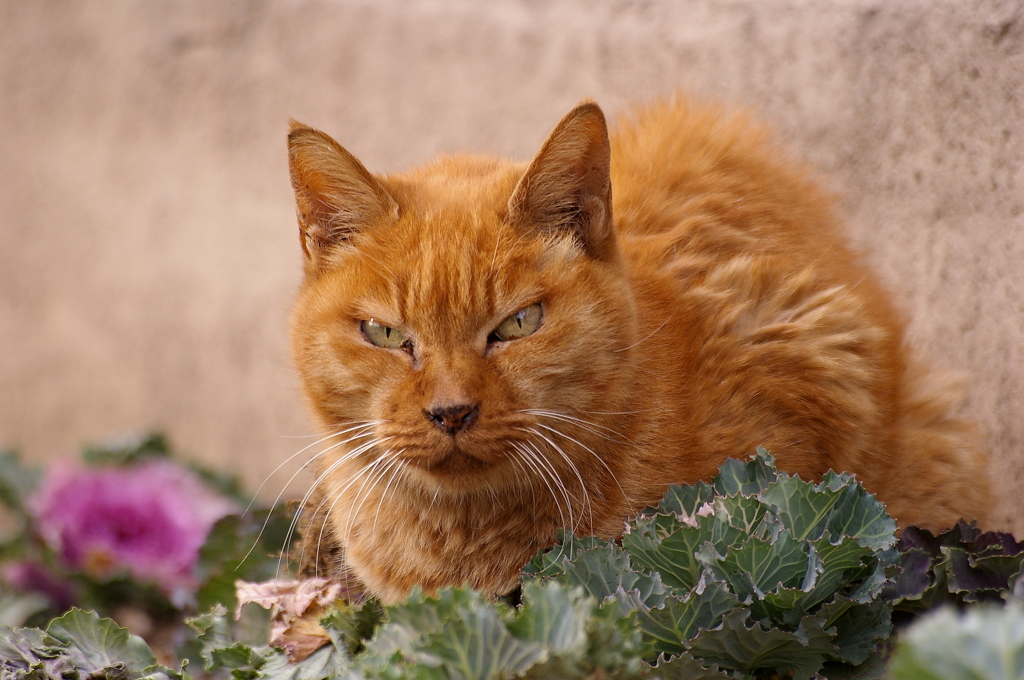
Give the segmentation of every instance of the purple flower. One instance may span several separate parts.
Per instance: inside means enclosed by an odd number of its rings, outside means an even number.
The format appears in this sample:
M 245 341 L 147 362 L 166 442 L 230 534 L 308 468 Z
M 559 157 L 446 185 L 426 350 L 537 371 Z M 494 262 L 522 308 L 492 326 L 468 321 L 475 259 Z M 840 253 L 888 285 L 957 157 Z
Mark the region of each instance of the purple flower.
M 213 524 L 221 517 L 237 510 L 235 504 L 216 494 L 194 473 L 168 460 L 157 459 L 125 467 L 84 468 L 74 464 L 52 467 L 29 504 L 41 534 L 68 566 L 101 578 L 110 576 L 126 569 L 133 578 L 155 582 L 170 592 L 194 587 L 194 569 L 199 550 Z

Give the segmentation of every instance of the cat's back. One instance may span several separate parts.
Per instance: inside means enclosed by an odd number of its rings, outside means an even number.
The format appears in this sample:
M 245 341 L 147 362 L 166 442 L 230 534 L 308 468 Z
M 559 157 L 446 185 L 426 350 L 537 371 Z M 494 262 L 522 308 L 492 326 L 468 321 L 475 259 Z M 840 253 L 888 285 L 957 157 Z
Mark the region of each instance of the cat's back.
M 855 472 L 904 525 L 948 526 L 961 516 L 985 517 L 987 500 L 972 486 L 985 475 L 985 460 L 964 425 L 951 414 L 949 391 L 926 383 L 927 370 L 912 359 L 903 338 L 903 321 L 886 290 L 845 239 L 832 206 L 833 198 L 773 143 L 770 132 L 744 114 L 690 103 L 679 97 L 640 109 L 620 120 L 610 136 L 613 215 L 636 300 L 642 363 L 656 384 L 649 393 L 664 422 L 649 448 L 651 471 L 677 466 L 680 478 L 706 478 L 724 458 L 762 445 L 779 454 L 781 466 L 806 478 L 819 478 L 828 468 Z
M 617 227 L 625 239 L 672 234 L 676 239 L 684 239 L 688 249 L 726 256 L 747 249 L 784 251 L 793 261 L 819 259 L 831 251 L 845 259 L 847 254 L 836 226 L 831 197 L 810 180 L 804 167 L 791 160 L 774 142 L 770 131 L 747 114 L 707 104 L 695 104 L 679 96 L 635 110 L 629 115 L 620 117 L 611 133 L 613 208 Z

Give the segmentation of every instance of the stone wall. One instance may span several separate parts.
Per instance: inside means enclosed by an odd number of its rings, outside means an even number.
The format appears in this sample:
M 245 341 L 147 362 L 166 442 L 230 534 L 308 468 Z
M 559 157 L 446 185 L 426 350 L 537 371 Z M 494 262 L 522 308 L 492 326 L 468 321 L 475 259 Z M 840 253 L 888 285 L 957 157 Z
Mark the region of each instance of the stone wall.
M 286 349 L 286 316 L 299 279 L 300 258 L 285 159 L 285 132 L 289 116 L 328 131 L 377 172 L 401 168 L 449 151 L 469 150 L 529 158 L 557 119 L 581 98 L 593 97 L 610 113 L 630 103 L 679 90 L 756 109 L 842 198 L 853 240 L 865 248 L 911 318 L 911 336 L 936 363 L 968 375 L 966 410 L 985 430 L 1000 485 L 1002 525 L 1024 533 L 1024 342 L 1024 3 L 971 0 L 730 0 L 564 0 L 406 0 L 169 0 L 85 2 L 0 0 L 0 442 L 18 446 L 33 460 L 67 454 L 79 443 L 152 427 L 164 428 L 187 454 L 239 469 L 252 487 L 312 439 Z

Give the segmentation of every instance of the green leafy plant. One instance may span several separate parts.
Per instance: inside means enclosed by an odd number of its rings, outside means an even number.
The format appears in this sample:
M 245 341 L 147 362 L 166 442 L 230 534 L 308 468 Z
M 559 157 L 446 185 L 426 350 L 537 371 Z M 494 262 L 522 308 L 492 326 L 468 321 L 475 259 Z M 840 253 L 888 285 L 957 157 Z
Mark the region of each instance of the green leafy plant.
M 150 434 L 100 447 L 85 447 L 79 460 L 60 460 L 45 470 L 24 466 L 12 452 L 0 454 L 0 501 L 6 509 L 13 531 L 0 541 L 0 625 L 46 627 L 49 621 L 75 606 L 124 620 L 153 639 L 160 655 L 196 656 L 191 650 L 180 649 L 184 617 L 220 604 L 234 606 L 236 579 L 263 580 L 273 577 L 280 563 L 274 555 L 285 546 L 289 517 L 283 506 L 240 514 L 247 502 L 233 478 L 174 460 L 165 437 Z
M 920 612 L 944 605 L 962 606 L 973 603 L 988 601 L 1000 602 L 1019 585 L 1024 586 L 1019 577 L 1024 569 L 1024 542 L 1018 542 L 1009 534 L 998 532 L 982 532 L 975 524 L 960 521 L 953 527 L 936 535 L 917 527 L 909 527 L 903 532 L 897 545 L 900 555 L 900 572 L 886 588 L 885 596 L 895 602 L 895 617 L 900 621 L 908 620 Z
M 567 536 L 554 549 L 537 557 L 524 571 L 535 578 L 561 580 L 580 585 L 600 602 L 617 601 L 623 613 L 634 610 L 657 669 L 685 668 L 694 677 L 737 677 L 774 672 L 805 680 L 828 666 L 856 667 L 864 664 L 891 630 L 890 605 L 879 596 L 886 581 L 886 568 L 894 561 L 895 525 L 880 503 L 848 475 L 828 473 L 818 485 L 776 471 L 773 458 L 762 448 L 750 462 L 727 461 L 710 484 L 671 487 L 658 507 L 630 522 L 621 544 Z
M 195 598 L 208 613 L 189 619 L 190 636 L 181 632 L 182 610 L 177 610 L 179 670 L 156 665 L 151 648 L 111 621 L 77 609 L 41 628 L 0 628 L 0 680 L 43 680 L 78 677 L 114 680 L 191 680 L 191 676 L 239 680 L 315 680 L 547 678 L 645 678 L 697 680 L 756 678 L 881 678 L 886 671 L 883 656 L 892 645 L 892 602 L 908 617 L 940 601 L 958 604 L 1009 596 L 1024 561 L 1024 546 L 1005 534 L 985 534 L 964 523 L 936 537 L 911 527 L 897 546 L 894 523 L 879 503 L 848 475 L 829 473 L 817 484 L 776 471 L 772 457 L 761 449 L 749 462 L 727 460 L 711 483 L 670 487 L 658 507 L 646 510 L 630 522 L 620 542 L 563 534 L 554 547 L 537 555 L 523 571 L 520 606 L 492 600 L 468 589 L 449 588 L 432 597 L 416 590 L 401 604 L 383 607 L 374 599 L 332 602 L 342 587 L 303 614 L 295 629 L 303 645 L 270 646 L 265 617 L 252 617 L 255 605 L 245 604 L 238 622 L 228 612 L 236 603 L 235 579 L 266 580 L 276 575 L 277 559 L 267 555 L 282 548 L 288 524 L 287 515 L 224 516 L 213 526 L 195 562 Z M 1013 604 L 1006 614 L 989 608 L 961 618 L 950 612 L 910 628 L 900 643 L 890 677 L 921 680 L 960 666 L 930 664 L 936 643 L 948 651 L 975 644 L 973 636 L 988 636 L 988 653 L 1020 658 L 1020 604 Z M 135 453 L 127 449 L 91 453 L 101 465 L 131 465 L 161 453 L 152 441 Z M 960 654 L 964 673 L 948 677 L 1009 678 L 1018 666 L 972 666 L 972 655 Z M 0 499 L 18 489 L 12 479 L 33 480 L 12 458 L 0 458 Z M 0 593 L 0 607 L 29 607 L 28 593 Z M 10 545 L 15 553 L 40 549 L 16 537 Z M 942 644 L 930 641 L 955 624 L 960 630 Z M 95 577 L 63 571 L 61 575 L 88 582 Z M 9 507 L 26 506 L 19 495 Z M 263 602 L 245 594 L 239 601 Z M 129 578 L 126 588 L 142 588 Z
M 98 680 L 188 680 L 188 674 L 159 665 L 150 647 L 139 637 L 132 635 L 109 619 L 102 619 L 95 613 L 75 609 L 49 623 L 45 631 L 35 628 L 19 628 L 0 627 L 0 680 L 56 680 L 78 678 Z
M 959 614 L 953 607 L 944 607 L 924 615 L 902 633 L 888 670 L 890 680 L 1017 680 L 1024 677 L 1024 606 L 1018 601 L 1012 601 L 1005 607 L 990 603 L 971 607 Z

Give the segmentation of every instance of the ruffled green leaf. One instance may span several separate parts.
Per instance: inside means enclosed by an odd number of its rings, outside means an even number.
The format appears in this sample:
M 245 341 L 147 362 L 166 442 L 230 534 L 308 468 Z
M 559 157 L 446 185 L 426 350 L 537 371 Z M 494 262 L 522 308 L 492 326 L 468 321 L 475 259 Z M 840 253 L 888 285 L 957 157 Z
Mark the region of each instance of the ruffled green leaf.
M 833 537 L 848 536 L 854 538 L 863 546 L 875 551 L 889 551 L 896 543 L 896 522 L 887 514 L 884 504 L 878 501 L 874 495 L 869 493 L 849 475 L 828 472 L 819 486 L 822 490 L 832 491 L 839 494 L 839 500 L 833 509 L 826 528 Z
M 715 627 L 721 622 L 722 616 L 738 607 L 741 601 L 722 583 L 714 581 L 697 589 L 686 598 L 668 595 L 660 607 L 652 609 L 637 607 L 637 619 L 641 629 L 651 642 L 654 651 L 671 655 L 681 653 L 689 649 L 690 641 L 701 630 Z
M 521 640 L 512 635 L 493 607 L 474 606 L 465 608 L 458 617 L 451 620 L 439 631 L 428 635 L 412 657 L 420 663 L 443 670 L 441 677 L 464 680 L 484 680 L 501 677 L 514 677 L 522 674 L 546 657 L 546 651 L 540 643 Z
M 653 517 L 636 519 L 632 524 L 630 532 L 622 536 L 623 548 L 629 553 L 632 563 L 648 573 L 660 573 L 662 582 L 669 587 L 687 591 L 695 587 L 705 567 L 696 557 L 696 553 L 706 544 L 720 546 L 723 550 L 746 539 L 746 533 L 729 525 L 728 519 L 716 516 L 696 517 L 696 527 L 683 524 L 673 516 L 657 515 Z
M 774 506 L 782 522 L 790 531 L 792 536 L 798 540 L 817 540 L 822 536 L 840 499 L 840 494 L 833 491 L 824 490 L 818 485 L 802 481 L 799 477 L 782 475 L 764 491 L 761 497 L 765 502 Z
M 670 485 L 663 498 L 654 512 L 665 514 L 672 514 L 682 517 L 694 517 L 703 505 L 711 501 L 714 497 L 714 489 L 708 484 L 704 482 L 699 482 L 694 485 Z
M 690 654 L 707 664 L 716 663 L 722 668 L 752 673 L 759 670 L 773 670 L 780 673 L 792 672 L 794 680 L 809 680 L 835 652 L 831 642 L 832 635 L 823 630 L 823 621 L 812 617 L 805 617 L 797 630 L 792 632 L 774 628 L 765 629 L 757 622 L 748 628 L 746 621 L 750 613 L 748 609 L 738 608 L 727 614 L 719 628 L 700 631 L 691 643 Z
M 726 460 L 720 467 L 718 475 L 714 478 L 712 484 L 717 495 L 727 496 L 739 494 L 750 496 L 759 494 L 765 490 L 777 477 L 775 461 L 772 455 L 762 447 L 758 447 L 756 454 L 745 463 L 731 458 Z
M 592 549 L 606 545 L 608 541 L 592 536 L 579 537 L 560 528 L 557 541 L 552 548 L 538 553 L 521 571 L 522 576 L 528 578 L 553 578 L 561 576 L 564 572 L 564 561 L 572 561 L 579 552 Z
M 892 633 L 891 612 L 891 604 L 882 600 L 876 600 L 865 605 L 843 597 L 838 597 L 823 605 L 816 615 L 825 620 L 824 628 L 835 628 L 833 643 L 837 651 L 836 658 L 851 665 L 858 665 L 867 661 L 871 654 L 878 649 L 879 643 Z
M 731 547 L 724 556 L 717 553 L 703 552 L 698 556 L 717 579 L 727 582 L 734 593 L 742 599 L 749 596 L 762 599 L 765 593 L 780 588 L 789 588 L 801 586 L 808 571 L 808 556 L 805 542 L 793 540 L 787 531 L 782 531 L 775 542 L 766 541 L 753 536 L 741 545 Z
M 545 584 L 530 582 L 524 586 L 523 599 L 524 603 L 518 617 L 508 624 L 509 631 L 517 638 L 535 642 L 557 655 L 572 652 L 582 653 L 586 646 L 586 630 L 594 603 L 584 597 L 582 588 L 567 588 L 553 582 Z
M 141 675 L 145 669 L 157 663 L 150 647 L 139 637 L 131 634 L 111 620 L 102 618 L 94 612 L 73 609 L 66 614 L 50 622 L 45 633 L 62 644 L 64 653 L 75 663 L 79 670 L 89 673 L 122 664 L 131 675 Z
M 686 652 L 668 659 L 664 654 L 660 655 L 656 661 L 651 664 L 652 669 L 651 676 L 660 680 L 727 680 L 733 676 L 719 669 L 715 663 L 707 667 L 706 666 Z
M 663 600 L 666 590 L 658 573 L 654 572 L 650 575 L 641 574 L 633 570 L 627 553 L 613 543 L 608 544 L 577 552 L 574 560 L 565 562 L 563 581 L 581 586 L 600 603 L 612 596 L 620 589 L 627 591 L 637 590 L 645 606 L 650 607 L 657 606 Z
M 320 620 L 320 624 L 325 630 L 336 648 L 346 652 L 349 656 L 353 656 L 362 650 L 384 619 L 384 612 L 378 599 L 371 597 L 360 604 L 346 603 Z

